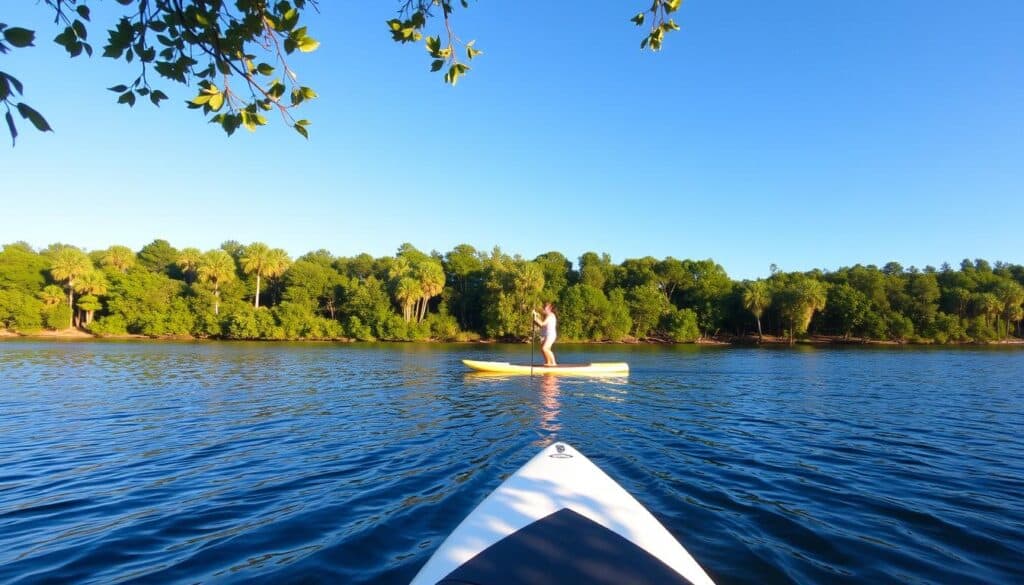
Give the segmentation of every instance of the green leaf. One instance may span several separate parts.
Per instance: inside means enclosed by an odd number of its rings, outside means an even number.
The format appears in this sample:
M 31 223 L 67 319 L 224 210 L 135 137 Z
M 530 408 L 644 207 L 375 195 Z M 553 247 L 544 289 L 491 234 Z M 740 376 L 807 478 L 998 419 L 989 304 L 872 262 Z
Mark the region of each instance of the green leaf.
M 310 37 L 306 36 L 301 39 L 298 43 L 297 46 L 300 52 L 308 53 L 316 50 L 320 46 L 320 42 Z
M 22 102 L 16 105 L 19 113 L 23 118 L 28 119 L 40 132 L 53 131 L 44 117 L 35 110 Z
M 106 88 L 110 91 L 118 93 L 123 93 L 123 92 L 127 91 L 128 87 L 126 85 L 120 84 L 109 88 Z
M 11 137 L 12 141 L 12 148 L 15 144 L 18 133 L 10 110 L 8 110 L 5 116 Z
M 306 128 L 298 123 L 293 126 L 298 133 L 308 140 L 309 136 Z
M 78 38 L 84 40 L 87 38 L 87 31 L 83 23 L 79 20 L 75 20 L 72 24 L 72 28 Z
M 159 101 L 168 99 L 168 97 L 165 93 L 160 90 L 153 90 L 150 95 L 150 99 L 153 104 L 159 107 Z
M 289 30 L 293 29 L 299 18 L 299 12 L 293 8 L 284 13 L 281 23 L 281 28 L 284 30 Z
M 11 86 L 17 94 L 21 95 L 23 92 L 23 85 L 19 80 L 8 74 L 4 73 L 0 70 L 0 77 L 4 78 Z
M 76 7 L 76 11 L 80 17 L 89 22 L 90 16 L 90 8 L 86 5 L 80 5 Z
M 312 88 L 306 87 L 302 87 L 301 90 L 304 99 L 314 99 L 318 97 L 318 95 Z
M 440 59 L 438 59 L 433 61 L 431 67 L 431 71 L 434 72 L 439 71 L 444 65 L 445 61 Z
M 3 36 L 6 41 L 15 47 L 22 48 L 30 46 L 33 46 L 35 32 L 24 28 L 16 27 L 3 29 Z
M 130 106 L 134 106 L 136 99 L 135 94 L 131 91 L 127 91 L 118 98 L 117 102 L 122 104 L 126 104 Z
M 275 68 L 266 63 L 260 63 L 255 69 L 262 75 L 268 76 L 272 74 Z
M 642 26 L 645 18 L 645 14 L 639 11 L 634 17 L 629 20 L 634 23 L 638 26 Z

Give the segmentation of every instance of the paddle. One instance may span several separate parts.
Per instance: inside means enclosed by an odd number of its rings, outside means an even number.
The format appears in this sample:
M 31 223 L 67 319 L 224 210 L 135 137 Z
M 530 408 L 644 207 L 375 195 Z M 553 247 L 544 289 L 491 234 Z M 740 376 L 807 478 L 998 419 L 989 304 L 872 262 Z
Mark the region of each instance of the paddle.
M 536 337 L 536 320 L 531 312 L 531 352 L 530 369 L 530 373 L 531 377 L 533 376 L 534 360 L 534 349 Z

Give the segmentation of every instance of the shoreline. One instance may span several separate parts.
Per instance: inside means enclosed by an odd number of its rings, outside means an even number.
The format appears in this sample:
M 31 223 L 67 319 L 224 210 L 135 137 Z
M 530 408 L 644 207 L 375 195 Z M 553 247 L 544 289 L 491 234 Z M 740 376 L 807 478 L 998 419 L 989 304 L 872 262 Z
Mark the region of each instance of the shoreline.
M 1015 338 L 984 343 L 974 342 L 957 342 L 942 344 L 909 341 L 875 340 L 839 336 L 813 335 L 797 340 L 792 344 L 784 337 L 764 335 L 760 344 L 756 335 L 741 336 L 725 336 L 710 338 L 702 338 L 694 342 L 678 343 L 656 339 L 642 340 L 632 339 L 621 341 L 562 341 L 568 345 L 694 345 L 735 347 L 766 346 L 775 347 L 798 346 L 832 347 L 845 346 L 886 346 L 901 347 L 906 346 L 979 347 L 1024 346 L 1024 339 Z M 64 330 L 21 333 L 0 329 L 0 339 L 17 339 L 71 341 L 101 340 L 164 341 L 208 341 L 232 343 L 241 341 L 248 342 L 321 343 L 359 343 L 358 340 L 348 338 L 328 339 L 244 339 L 206 338 L 184 335 L 153 337 L 140 334 L 130 334 L 99 336 L 76 328 L 69 328 Z M 470 345 L 495 344 L 502 341 L 491 339 L 480 339 L 471 341 L 448 341 L 432 340 L 410 341 L 379 340 L 372 343 L 406 344 L 411 343 L 454 343 Z

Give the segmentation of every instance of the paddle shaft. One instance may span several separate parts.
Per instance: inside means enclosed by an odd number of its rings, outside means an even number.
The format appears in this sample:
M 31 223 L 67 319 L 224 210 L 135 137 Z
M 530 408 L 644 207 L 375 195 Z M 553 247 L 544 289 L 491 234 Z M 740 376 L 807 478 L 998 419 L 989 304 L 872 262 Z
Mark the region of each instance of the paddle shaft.
M 531 313 L 531 354 L 530 367 L 531 365 L 530 375 L 533 376 L 534 360 L 534 349 L 536 337 L 536 320 Z

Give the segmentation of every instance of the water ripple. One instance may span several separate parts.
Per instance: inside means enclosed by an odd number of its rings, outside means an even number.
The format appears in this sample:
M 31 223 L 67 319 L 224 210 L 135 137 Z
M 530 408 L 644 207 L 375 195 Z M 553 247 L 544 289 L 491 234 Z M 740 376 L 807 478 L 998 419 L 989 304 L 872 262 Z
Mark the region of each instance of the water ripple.
M 571 379 L 475 376 L 464 373 L 459 358 L 527 357 L 523 346 L 467 346 L 107 342 L 57 343 L 0 341 L 0 582 L 300 582 L 405 583 L 468 511 L 540 447 L 558 439 L 573 442 L 648 506 L 720 583 L 1024 582 L 1024 409 L 1024 363 L 1019 352 L 946 350 L 766 350 L 725 348 L 565 347 L 562 361 L 630 361 L 629 379 Z

